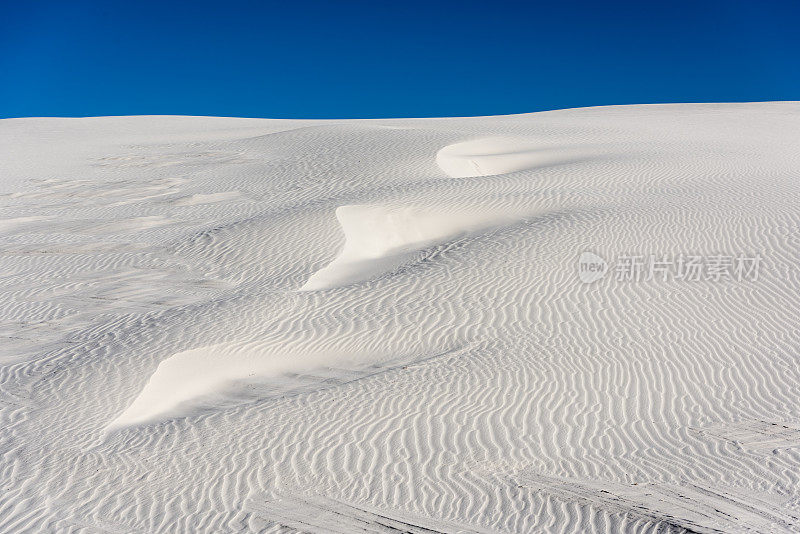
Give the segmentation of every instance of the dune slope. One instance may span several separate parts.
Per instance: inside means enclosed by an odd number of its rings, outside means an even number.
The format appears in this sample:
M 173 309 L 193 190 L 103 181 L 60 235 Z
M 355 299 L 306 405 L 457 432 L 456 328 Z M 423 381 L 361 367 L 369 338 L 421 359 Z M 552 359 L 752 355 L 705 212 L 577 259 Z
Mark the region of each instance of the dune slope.
M 623 106 L 477 118 L 309 121 L 189 117 L 138 117 L 0 120 L 0 333 L 0 532 L 431 532 L 678 533 L 797 532 L 800 528 L 800 266 L 800 103 Z

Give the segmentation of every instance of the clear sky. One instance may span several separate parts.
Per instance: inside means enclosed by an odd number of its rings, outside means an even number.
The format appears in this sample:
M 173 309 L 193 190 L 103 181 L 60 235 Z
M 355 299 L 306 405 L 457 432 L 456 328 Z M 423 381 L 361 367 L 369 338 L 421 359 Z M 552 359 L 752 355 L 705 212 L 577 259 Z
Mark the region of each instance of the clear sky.
M 0 117 L 171 114 L 291 118 L 336 118 L 491 115 L 597 105 L 669 102 L 800 100 L 800 1 L 757 1 L 525 2 L 308 1 L 250 2 L 235 0 L 180 2 L 62 0 L 49 2 L 0 0 Z

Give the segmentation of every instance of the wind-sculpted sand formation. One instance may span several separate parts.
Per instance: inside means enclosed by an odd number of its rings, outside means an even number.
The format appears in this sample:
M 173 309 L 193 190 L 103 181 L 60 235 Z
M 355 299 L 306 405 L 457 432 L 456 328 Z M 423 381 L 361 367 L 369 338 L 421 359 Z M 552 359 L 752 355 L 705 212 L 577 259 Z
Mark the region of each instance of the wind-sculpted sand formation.
M 139 533 L 311 532 L 512 533 L 522 532 L 759 533 L 800 531 L 800 104 L 794 103 L 606 107 L 478 118 L 312 121 L 185 117 L 120 117 L 73 119 L 11 119 L 0 121 L 0 285 L 0 532 Z

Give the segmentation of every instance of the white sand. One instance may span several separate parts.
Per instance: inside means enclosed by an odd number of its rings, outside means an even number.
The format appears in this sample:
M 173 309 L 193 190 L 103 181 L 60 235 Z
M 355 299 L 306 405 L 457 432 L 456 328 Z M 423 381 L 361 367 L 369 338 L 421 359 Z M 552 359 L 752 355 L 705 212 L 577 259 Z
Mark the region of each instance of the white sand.
M 76 119 L 10 119 L 0 121 L 0 532 L 10 532 L 726 532 L 799 532 L 800 518 L 800 103 L 606 107 L 469 119 L 302 121 L 188 117 L 119 117 Z M 762 257 L 757 278 L 616 280 L 620 257 L 650 256 Z M 579 262 L 598 265 L 583 273 Z

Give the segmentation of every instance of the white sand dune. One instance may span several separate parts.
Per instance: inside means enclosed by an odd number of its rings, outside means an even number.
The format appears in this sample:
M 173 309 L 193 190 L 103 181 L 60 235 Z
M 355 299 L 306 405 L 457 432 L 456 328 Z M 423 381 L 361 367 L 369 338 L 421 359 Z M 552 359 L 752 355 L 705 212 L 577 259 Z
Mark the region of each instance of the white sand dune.
M 338 532 L 770 533 L 800 531 L 800 180 L 800 103 L 623 106 L 477 118 L 309 121 L 189 117 L 115 117 L 76 119 L 8 119 L 0 123 L 0 532 Z M 681 257 L 762 258 L 757 277 L 681 277 L 663 272 L 624 281 L 623 258 L 671 260 Z

